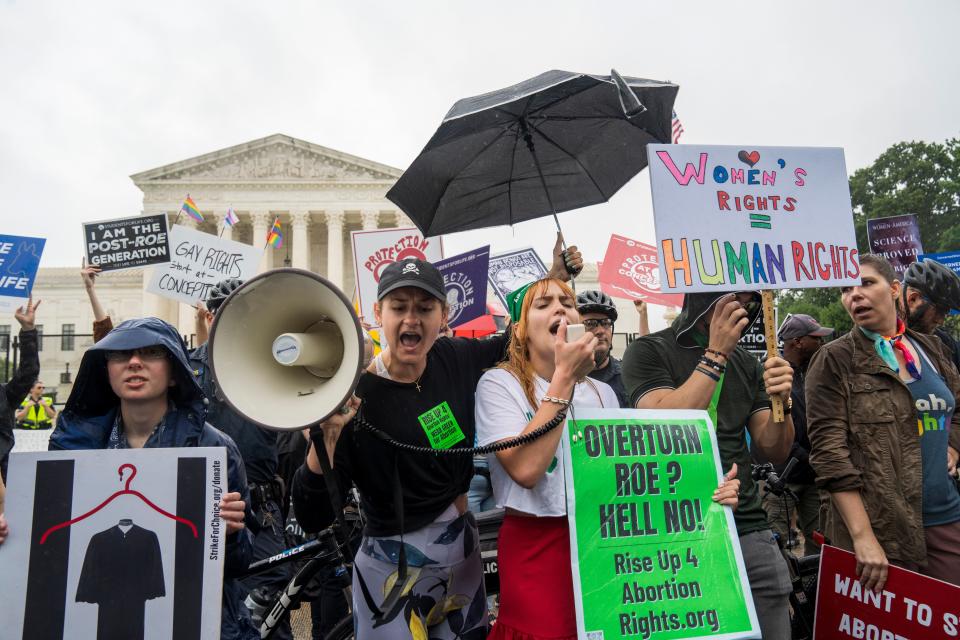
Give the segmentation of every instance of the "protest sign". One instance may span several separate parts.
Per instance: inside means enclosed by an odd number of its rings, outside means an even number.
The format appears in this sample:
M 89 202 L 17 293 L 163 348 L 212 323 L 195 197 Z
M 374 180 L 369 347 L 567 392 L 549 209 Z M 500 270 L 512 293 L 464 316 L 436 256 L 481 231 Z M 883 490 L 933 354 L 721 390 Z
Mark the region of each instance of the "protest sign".
M 755 356 L 761 358 L 767 354 L 767 343 L 765 333 L 765 320 L 763 311 L 762 310 L 755 322 L 744 331 L 739 342 L 739 346 L 741 346 Z M 780 327 L 778 309 L 775 310 L 774 326 Z
M 930 254 L 922 254 L 918 256 L 918 261 L 922 261 L 928 259 L 934 260 L 943 264 L 951 269 L 960 277 L 960 251 L 948 252 Z M 959 315 L 960 311 L 952 309 L 949 315 Z
M 87 264 L 100 267 L 103 272 L 141 267 L 168 262 L 170 258 L 167 219 L 166 214 L 159 214 L 84 223 L 83 232 Z
M 438 261 L 434 264 L 443 276 L 449 309 L 448 316 L 448 327 L 454 328 L 486 314 L 487 277 L 489 262 L 489 246 Z
M 222 238 L 181 225 L 174 225 L 170 231 L 170 262 L 155 267 L 153 275 L 147 288 L 148 292 L 189 304 L 205 300 L 209 289 L 224 279 L 235 278 L 246 280 L 256 275 L 263 248 Z
M 45 243 L 45 239 L 41 238 L 14 236 L 10 235 L 0 235 L 0 304 L 4 309 L 15 308 L 24 304 L 24 299 L 29 297 L 34 283 Z
M 835 287 L 859 284 L 859 263 L 843 151 L 838 148 L 700 146 L 695 145 L 647 145 L 662 288 L 674 292 L 730 291 L 790 288 Z
M 568 423 L 568 432 L 563 439 L 567 497 L 579 639 L 636 637 L 663 640 L 698 638 L 761 638 L 731 509 L 712 502 L 711 495 L 723 477 L 715 433 L 706 411 L 581 410 Z
M 377 285 L 383 270 L 388 264 L 408 258 L 415 258 L 433 263 L 443 259 L 442 239 L 438 238 L 425 238 L 417 228 L 394 228 L 351 232 L 354 265 L 361 318 L 371 324 L 376 324 L 373 306 L 377 299 Z
M 814 640 L 847 640 L 851 639 L 890 640 L 936 640 L 960 637 L 960 587 L 891 565 L 889 566 L 887 581 L 882 591 L 878 593 L 863 588 L 856 575 L 856 558 L 854 554 L 832 546 L 823 546 L 821 551 L 815 619 Z
M 667 306 L 682 306 L 683 296 L 675 294 L 666 294 L 661 291 L 657 251 L 656 247 L 615 234 L 610 239 L 604 259 L 600 264 L 598 278 L 602 291 L 613 297 L 635 300 L 644 300 L 649 303 Z
M 228 486 L 225 448 L 176 448 L 11 453 L 6 513 L 11 532 L 0 553 L 0 571 L 4 585 L 4 597 L 0 599 L 0 615 L 5 639 L 126 637 L 195 639 L 219 637 L 222 578 L 226 539 L 225 523 L 220 519 L 218 503 Z
M 866 224 L 868 242 L 871 252 L 882 256 L 891 263 L 900 279 L 908 266 L 917 260 L 917 256 L 923 253 L 918 219 L 913 214 L 892 217 L 869 219 Z
M 546 277 L 547 269 L 533 248 L 527 248 L 499 254 L 491 257 L 489 262 L 488 279 L 499 301 L 505 308 L 509 308 L 507 301 L 508 294 L 531 282 Z

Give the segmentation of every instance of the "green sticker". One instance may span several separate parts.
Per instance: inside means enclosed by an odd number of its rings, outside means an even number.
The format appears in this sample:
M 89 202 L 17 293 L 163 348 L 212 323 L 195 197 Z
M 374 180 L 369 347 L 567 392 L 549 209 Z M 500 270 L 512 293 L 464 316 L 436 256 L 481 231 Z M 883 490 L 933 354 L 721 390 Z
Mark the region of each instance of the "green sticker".
M 433 449 L 448 449 L 466 438 L 447 402 L 446 401 L 419 416 L 419 420 Z

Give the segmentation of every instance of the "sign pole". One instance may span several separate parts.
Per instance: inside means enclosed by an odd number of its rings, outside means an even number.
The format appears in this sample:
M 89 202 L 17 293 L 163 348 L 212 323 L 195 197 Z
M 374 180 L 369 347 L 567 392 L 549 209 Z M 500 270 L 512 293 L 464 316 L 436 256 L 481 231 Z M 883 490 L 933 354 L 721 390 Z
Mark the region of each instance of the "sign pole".
M 773 296 L 773 290 L 761 290 L 762 304 L 762 309 L 764 321 L 764 333 L 767 352 L 767 357 L 779 357 L 779 352 L 777 346 L 777 339 L 775 321 L 775 314 Z M 773 414 L 775 423 L 785 423 L 785 417 L 783 403 L 779 398 L 771 398 Z

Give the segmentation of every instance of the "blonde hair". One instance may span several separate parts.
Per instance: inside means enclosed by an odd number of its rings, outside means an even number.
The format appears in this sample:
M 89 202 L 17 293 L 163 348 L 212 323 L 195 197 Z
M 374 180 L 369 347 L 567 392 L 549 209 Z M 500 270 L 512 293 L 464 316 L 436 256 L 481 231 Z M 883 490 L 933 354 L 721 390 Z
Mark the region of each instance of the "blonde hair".
M 535 394 L 535 373 L 527 344 L 528 332 L 528 312 L 533 300 L 545 293 L 552 284 L 556 284 L 564 294 L 575 301 L 576 297 L 572 289 L 563 281 L 553 278 L 545 278 L 532 283 L 526 293 L 521 305 L 520 319 L 511 326 L 512 336 L 507 351 L 507 360 L 497 366 L 511 373 L 519 382 L 526 398 L 535 411 L 539 407 Z

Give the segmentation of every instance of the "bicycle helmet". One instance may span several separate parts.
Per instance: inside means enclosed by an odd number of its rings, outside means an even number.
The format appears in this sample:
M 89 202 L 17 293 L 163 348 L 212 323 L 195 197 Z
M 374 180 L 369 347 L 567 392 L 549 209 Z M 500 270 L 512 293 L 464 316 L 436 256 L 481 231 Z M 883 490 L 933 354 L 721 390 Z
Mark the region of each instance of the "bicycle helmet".
M 935 260 L 928 259 L 910 264 L 904 274 L 902 283 L 919 291 L 932 303 L 953 309 L 960 309 L 960 277 L 950 268 Z
M 205 303 L 208 310 L 215 314 L 221 305 L 228 296 L 243 285 L 245 281 L 235 278 L 230 278 L 218 282 L 214 287 L 209 290 Z
M 616 307 L 611 297 L 601 291 L 593 290 L 586 290 L 577 295 L 577 304 L 578 310 L 581 314 L 585 313 L 596 312 L 604 314 L 611 320 L 616 321 L 618 316 Z

